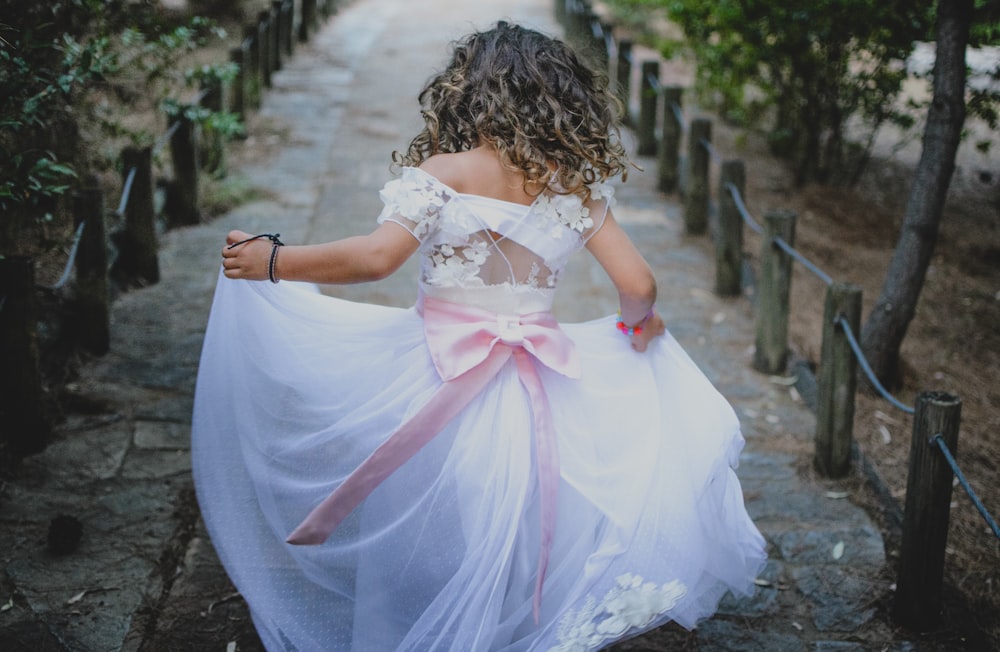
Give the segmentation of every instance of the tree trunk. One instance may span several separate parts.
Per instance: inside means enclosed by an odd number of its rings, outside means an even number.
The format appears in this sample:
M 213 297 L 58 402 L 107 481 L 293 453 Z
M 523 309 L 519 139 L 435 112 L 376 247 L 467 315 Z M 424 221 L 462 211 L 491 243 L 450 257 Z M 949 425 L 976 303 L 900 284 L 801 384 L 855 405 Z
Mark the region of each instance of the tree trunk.
M 913 317 L 936 241 L 944 203 L 955 165 L 955 158 L 965 117 L 966 52 L 974 0 L 940 0 L 938 4 L 936 58 L 933 70 L 933 100 L 928 112 L 920 159 L 914 175 L 900 235 L 878 300 L 862 331 L 861 344 L 874 372 L 888 388 L 898 387 L 900 381 L 899 352 L 909 324 Z

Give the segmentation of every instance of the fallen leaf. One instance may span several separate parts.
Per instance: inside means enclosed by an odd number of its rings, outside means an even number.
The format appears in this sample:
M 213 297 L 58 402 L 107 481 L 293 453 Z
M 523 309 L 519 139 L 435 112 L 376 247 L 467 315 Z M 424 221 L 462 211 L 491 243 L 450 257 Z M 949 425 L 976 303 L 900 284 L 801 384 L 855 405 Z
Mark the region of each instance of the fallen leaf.
M 756 578 L 754 581 L 754 585 L 762 587 L 771 587 L 772 583 L 765 579 L 761 578 Z
M 843 499 L 849 497 L 849 492 L 843 491 L 828 491 L 824 493 L 826 497 L 832 499 Z
M 13 598 L 10 598 L 4 605 L 0 606 L 0 613 L 4 612 L 10 609 L 14 606 Z
M 724 312 L 717 312 L 712 318 L 712 324 L 719 324 L 726 320 L 726 316 Z
M 792 621 L 792 627 L 799 631 L 803 631 L 803 626 L 799 623 L 795 621 Z
M 795 402 L 801 402 L 801 396 L 797 389 L 794 386 L 789 388 L 789 395 L 791 399 Z
M 790 386 L 795 384 L 798 380 L 798 376 L 789 376 L 785 377 L 779 376 L 770 376 L 769 379 L 771 383 L 780 385 L 785 386 Z
M 883 444 L 887 444 L 891 443 L 892 439 L 891 433 L 888 428 L 884 425 L 880 424 L 878 427 L 878 430 L 882 438 Z
M 83 599 L 87 592 L 87 590 L 84 590 L 70 598 L 66 603 L 68 605 L 74 604 L 79 601 Z
M 228 641 L 226 648 L 226 652 L 236 652 L 237 648 L 237 643 L 234 641 L 230 641 L 229 643 Z
M 780 422 L 780 418 L 776 415 L 767 415 L 765 418 L 766 422 L 770 424 L 776 424 Z
M 845 545 L 842 540 L 834 545 L 832 552 L 832 556 L 835 561 L 841 559 L 844 553 Z

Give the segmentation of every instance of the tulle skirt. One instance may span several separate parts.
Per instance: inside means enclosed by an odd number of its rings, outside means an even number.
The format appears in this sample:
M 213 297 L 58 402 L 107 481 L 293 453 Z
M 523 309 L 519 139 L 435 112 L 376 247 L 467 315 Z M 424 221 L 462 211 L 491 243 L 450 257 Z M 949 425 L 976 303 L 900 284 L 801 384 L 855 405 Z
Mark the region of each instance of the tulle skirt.
M 593 650 L 672 620 L 689 629 L 714 612 L 725 591 L 748 595 L 764 560 L 764 541 L 745 511 L 740 485 L 734 471 L 743 442 L 733 411 L 668 333 L 643 353 L 633 352 L 610 318 L 563 326 L 581 356 L 582 378 L 570 379 L 539 366 L 556 431 L 560 473 L 555 534 L 537 623 L 532 608 L 541 534 L 531 408 L 513 361 L 423 449 L 390 476 L 319 546 L 291 546 L 284 540 L 300 521 L 442 384 L 427 350 L 419 312 L 328 298 L 307 284 L 234 281 L 220 277 L 202 353 L 193 418 L 193 471 L 203 517 L 223 565 L 249 604 L 258 632 L 269 650 L 328 651 L 450 650 L 455 651 Z

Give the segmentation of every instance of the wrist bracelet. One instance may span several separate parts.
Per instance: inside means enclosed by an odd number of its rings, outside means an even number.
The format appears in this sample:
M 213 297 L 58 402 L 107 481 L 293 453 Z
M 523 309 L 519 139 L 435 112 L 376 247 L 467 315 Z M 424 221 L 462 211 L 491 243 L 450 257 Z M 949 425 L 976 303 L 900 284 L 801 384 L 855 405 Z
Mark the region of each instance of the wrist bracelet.
M 621 312 L 619 309 L 616 324 L 617 329 L 624 334 L 630 337 L 641 334 L 643 329 L 641 326 L 653 316 L 654 312 L 652 307 L 648 312 L 638 323 L 633 326 L 628 326 L 624 323 Z
M 275 271 L 277 256 L 279 247 L 285 244 L 279 240 L 280 233 L 262 233 L 230 245 L 226 248 L 230 249 L 257 239 L 266 238 L 272 243 L 272 247 L 268 264 L 268 279 L 273 283 L 278 283 L 280 279 L 276 276 Z

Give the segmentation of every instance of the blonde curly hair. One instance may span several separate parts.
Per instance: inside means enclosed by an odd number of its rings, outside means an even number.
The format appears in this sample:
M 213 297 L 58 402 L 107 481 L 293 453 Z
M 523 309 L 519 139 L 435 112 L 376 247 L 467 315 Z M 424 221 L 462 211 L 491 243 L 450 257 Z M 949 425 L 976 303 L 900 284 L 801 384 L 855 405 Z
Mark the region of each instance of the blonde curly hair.
M 434 154 L 465 151 L 486 143 L 496 148 L 506 168 L 523 173 L 525 190 L 550 188 L 559 193 L 589 195 L 587 185 L 620 175 L 625 178 L 630 163 L 619 136 L 620 103 L 607 91 L 607 78 L 591 70 L 567 44 L 532 30 L 501 21 L 491 30 L 472 33 L 454 44 L 452 60 L 444 71 L 431 78 L 418 96 L 426 126 L 411 142 L 406 153 L 394 152 L 393 159 L 395 165 L 416 166 Z

